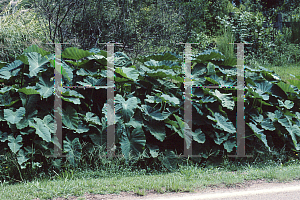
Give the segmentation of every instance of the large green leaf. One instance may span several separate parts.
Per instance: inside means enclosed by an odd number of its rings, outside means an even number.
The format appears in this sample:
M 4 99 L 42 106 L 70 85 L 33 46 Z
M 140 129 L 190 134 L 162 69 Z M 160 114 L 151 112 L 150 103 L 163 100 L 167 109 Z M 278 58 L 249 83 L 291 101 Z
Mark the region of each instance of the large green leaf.
M 195 132 L 192 133 L 193 137 L 194 140 L 199 143 L 204 143 L 206 139 L 205 138 L 205 134 L 200 130 L 202 129 L 196 129 Z
M 78 159 L 79 161 L 82 153 L 82 151 L 81 153 L 82 147 L 79 141 L 79 138 L 76 138 L 72 141 L 70 141 L 67 137 L 66 140 L 63 141 L 64 147 L 64 151 L 68 153 L 68 157 L 67 157 L 70 163 L 74 166 L 76 166 Z
M 2 142 L 6 142 L 8 140 L 8 136 L 7 132 L 2 132 L 0 129 L 0 141 Z
M 84 96 L 79 93 L 78 92 L 74 90 L 70 90 L 69 88 L 65 89 L 66 88 L 61 88 L 62 90 L 62 97 L 61 95 L 62 100 L 74 103 L 75 104 L 81 104 L 81 102 L 79 98 L 84 98 Z
M 215 64 L 216 65 L 221 66 L 219 65 L 229 66 L 233 66 L 237 65 L 237 58 L 225 58 L 225 60 L 223 61 L 216 61 L 212 60 L 211 62 Z
M 156 110 L 150 106 L 146 105 L 141 105 L 142 110 L 146 115 L 151 117 L 152 119 L 160 121 L 167 119 L 171 114 L 170 112 L 164 112 L 166 111 L 161 112 L 158 110 Z
M 233 148 L 236 147 L 236 140 L 235 139 L 231 139 L 226 141 L 223 143 L 224 148 L 228 151 L 226 152 L 232 152 Z
M 89 64 L 90 61 L 89 60 L 85 60 L 81 61 L 82 60 L 78 61 L 67 60 L 65 61 L 75 66 L 80 67 L 78 66 L 84 67 Z
M 115 98 L 115 112 L 117 113 L 121 113 L 123 117 L 123 118 L 126 123 L 130 121 L 130 119 L 133 115 L 135 110 L 138 106 L 138 99 L 136 97 L 132 97 L 125 101 L 125 100 L 121 95 L 117 94 Z
M 173 70 L 166 69 L 168 70 L 163 69 L 159 69 L 155 70 L 150 69 L 144 66 L 141 66 L 140 69 L 144 71 L 148 75 L 154 78 L 160 78 L 160 79 L 164 78 L 168 78 L 172 79 L 177 80 L 177 78 L 180 82 L 181 79 L 178 79 L 178 78 L 177 72 L 176 74 Z
M 274 110 L 276 111 L 274 113 L 270 112 L 267 112 L 266 115 L 267 115 L 270 120 L 271 118 L 272 123 L 273 122 L 281 118 L 282 116 L 282 112 L 278 110 Z
M 8 138 L 8 145 L 11 150 L 13 153 L 17 153 L 23 145 L 19 143 L 23 142 L 22 141 L 22 137 L 23 136 L 19 135 L 15 138 L 13 136 L 9 135 Z
M 117 67 L 124 67 L 124 68 L 128 67 L 132 65 L 132 61 L 131 60 L 125 53 L 121 52 L 115 52 L 114 55 L 114 66 Z
M 152 158 L 154 158 L 158 157 L 159 153 L 159 147 L 156 145 L 146 144 L 147 148 L 148 146 L 149 152 Z
M 90 60 L 95 60 L 105 66 L 107 66 L 107 59 L 106 61 L 107 56 L 107 52 L 99 49 L 100 48 L 93 48 L 89 50 L 89 52 L 97 54 L 97 55 L 88 56 L 87 58 Z
M 92 123 L 97 125 L 101 125 L 101 123 L 99 118 L 100 117 L 96 115 L 95 117 L 95 114 L 91 112 L 87 112 L 85 118 L 84 118 L 87 122 Z
M 115 67 L 115 72 L 126 78 L 130 79 L 134 81 L 137 81 L 139 76 L 139 72 L 135 69 L 134 68 L 122 67 L 117 67 L 116 69 Z
M 70 83 L 73 79 L 73 68 L 66 64 L 65 61 L 61 60 L 61 72 L 60 72 L 64 78 L 66 78 Z M 51 59 L 48 58 L 50 63 L 53 68 L 54 68 L 55 64 L 55 58 Z
M 221 130 L 223 130 L 230 133 L 236 133 L 236 130 L 233 125 L 231 121 L 230 122 L 228 118 L 226 118 L 219 113 L 216 112 L 214 115 L 214 118 L 210 117 L 212 116 L 207 115 L 208 118 L 218 123 L 215 125 L 211 124 L 215 127 Z
M 88 126 L 84 125 L 83 123 L 79 123 L 77 128 L 75 132 L 78 133 L 85 133 L 89 131 L 89 130 Z
M 94 53 L 91 53 L 91 52 L 76 48 L 77 47 L 69 47 L 71 48 L 66 48 L 62 53 L 62 58 L 72 59 L 75 60 L 79 60 L 88 56 L 94 55 Z
M 215 69 L 215 65 L 210 62 L 207 64 L 207 75 L 215 75 L 216 73 Z
M 80 99 L 79 98 L 67 97 L 63 97 L 62 95 L 61 99 L 65 101 L 73 103 L 78 105 L 81 104 Z
M 36 123 L 34 123 L 30 121 L 29 122 L 29 126 L 35 128 L 36 130 L 36 134 L 40 136 L 41 138 L 47 142 L 50 142 L 51 140 L 51 134 L 49 128 L 50 127 L 52 126 L 49 121 L 45 120 L 45 121 L 38 118 L 34 118 L 34 121 L 35 119 Z M 48 122 L 48 124 L 44 124 L 47 122 Z
M 31 46 L 30 46 L 23 51 L 23 54 L 28 53 L 34 52 L 38 53 L 44 57 L 45 56 L 51 54 L 50 52 L 46 51 L 41 48 L 40 49 L 37 45 L 33 45 Z
M 45 71 L 47 70 L 47 66 L 45 64 L 49 62 L 48 58 L 44 57 L 42 57 L 39 53 L 33 52 L 26 54 L 28 58 L 29 66 L 29 74 L 31 77 L 36 76 L 41 71 Z
M 147 68 L 154 70 L 165 69 L 163 70 L 168 70 L 172 69 L 174 70 L 181 69 L 180 65 L 179 67 L 177 62 L 169 61 L 171 60 L 167 60 L 159 61 L 151 60 L 144 63 L 144 65 L 148 67 Z
M 84 81 L 85 82 L 77 81 L 78 84 L 85 86 L 106 86 L 107 84 L 106 80 L 104 79 L 97 79 L 93 77 L 89 77 L 89 76 L 85 78 Z M 94 88 L 97 89 L 97 87 Z
M 276 129 L 273 124 L 271 120 L 269 119 L 264 119 L 261 123 L 260 125 L 262 125 L 260 126 L 266 130 L 269 130 L 274 131 Z
M 21 130 L 29 125 L 29 121 L 35 122 L 34 121 L 33 117 L 36 117 L 38 110 L 36 109 L 37 103 L 39 99 L 39 95 L 27 95 L 21 92 L 20 94 L 19 92 L 20 99 L 21 97 L 22 104 L 26 111 L 25 117 L 24 117 L 16 124 L 17 128 Z
M 202 62 L 213 61 L 213 60 L 218 61 L 216 60 L 224 61 L 225 57 L 220 51 L 212 49 L 208 49 L 210 50 L 207 50 L 203 52 L 192 56 L 192 60 L 198 60 L 198 62 Z
M 29 158 L 25 156 L 27 155 L 25 154 L 23 149 L 21 149 L 18 153 L 17 159 L 18 163 L 21 167 L 21 169 L 27 168 L 24 166 L 21 165 L 30 159 Z
M 227 108 L 231 110 L 233 110 L 235 106 L 235 103 L 230 95 L 231 94 L 224 94 L 220 93 L 217 89 L 214 91 L 210 91 L 211 94 L 215 96 L 219 99 L 221 100 L 222 104 L 222 106 Z
M 69 104 L 66 109 L 66 110 L 63 109 L 62 113 L 63 117 L 62 115 L 62 121 L 65 126 L 69 129 L 72 130 L 76 130 L 78 126 L 78 121 L 79 119 L 78 114 L 74 108 L 72 108 Z
M 162 142 L 163 142 L 166 136 L 166 134 L 164 122 L 151 119 L 149 121 L 145 121 L 144 124 L 145 128 L 157 139 Z
M 200 98 L 200 102 L 203 103 L 211 103 L 216 101 L 217 100 L 213 97 L 208 96 L 204 96 L 201 100 Z
M 152 103 L 161 103 L 162 102 L 162 98 L 159 97 L 159 95 L 154 96 L 146 95 L 146 99 L 144 99 L 145 102 Z
M 94 71 L 82 68 L 79 68 L 81 69 L 77 71 L 76 74 L 82 76 L 93 76 L 98 74 L 99 72 L 98 71 Z
M 266 136 L 267 135 L 263 134 L 263 130 L 256 127 L 256 125 L 250 122 L 251 123 L 246 123 L 252 130 L 255 135 L 263 142 L 270 152 L 271 152 L 271 150 L 267 142 Z
M 105 144 L 107 140 L 107 138 L 105 134 L 100 133 L 100 134 L 98 133 L 96 134 L 89 135 L 89 136 L 91 139 L 94 145 L 98 145 L 101 146 Z M 98 127 L 97 129 L 99 130 Z
M 120 141 L 122 152 L 124 155 L 126 160 L 128 160 L 130 155 L 131 154 L 136 155 L 140 153 L 142 153 L 142 151 L 146 143 L 146 138 L 141 126 L 131 131 L 133 132 L 128 132 L 124 131 L 122 134 L 121 140 Z
M 60 93 L 64 96 L 74 97 L 79 98 L 84 98 L 82 99 L 86 98 L 81 94 L 75 90 L 71 90 L 68 88 L 60 88 L 62 89 L 62 93 Z
M 138 58 L 137 59 L 138 61 L 143 62 L 143 63 L 152 59 L 153 60 L 159 61 L 172 60 L 177 60 L 182 59 L 181 56 L 178 55 L 172 52 L 164 52 L 166 53 L 155 54 L 143 56 L 141 56 Z
M 289 116 L 287 116 L 283 119 L 279 119 L 278 122 L 282 124 L 280 125 L 283 125 L 291 136 L 293 143 L 296 149 L 296 150 L 300 150 L 300 143 L 297 143 L 297 140 L 296 135 L 297 135 L 299 139 L 300 135 L 300 129 L 298 125 L 294 124 L 293 125 Z
M 5 67 L 1 68 L 0 71 L 0 79 L 7 79 L 7 80 L 11 78 L 9 77 L 15 76 L 17 76 L 13 74 L 12 71 L 17 70 L 22 64 L 23 63 L 19 60 L 15 60 L 15 61 L 11 63 Z
M 237 76 L 237 68 L 236 67 L 234 68 L 227 69 L 220 67 L 217 68 L 225 75 L 228 76 Z M 236 66 L 236 63 L 235 64 Z
M 193 127 L 189 127 L 187 123 L 183 121 L 182 121 L 180 117 L 174 114 L 173 114 L 176 119 L 178 127 L 177 125 L 177 127 L 173 126 L 173 130 L 177 133 L 178 133 L 179 136 L 185 139 L 187 147 L 188 148 L 189 148 L 192 142 L 193 134 L 192 130 L 190 129 Z
M 295 90 L 291 87 L 292 86 L 281 81 L 278 83 L 277 84 L 286 94 L 287 96 L 288 94 L 289 93 L 296 93 Z
M 66 78 L 69 82 L 72 82 L 73 78 L 73 68 L 68 65 L 62 60 L 61 65 L 61 72 L 62 76 Z
M 176 97 L 171 97 L 171 96 L 167 94 L 164 94 L 160 95 L 160 98 L 162 98 L 164 102 L 165 101 L 170 102 L 173 106 L 181 104 L 180 103 L 180 102 L 178 98 Z
M 46 99 L 47 98 L 53 95 L 54 87 L 54 82 L 49 79 L 48 79 L 44 76 L 40 77 L 39 76 L 39 81 L 36 85 L 37 92 L 39 92 L 39 93 L 42 97 Z
M 14 112 L 10 109 L 4 109 L 4 119 L 10 123 L 12 124 L 16 124 L 16 123 L 20 122 L 20 120 L 24 117 L 25 113 L 25 108 L 23 107 L 21 107 Z
M 13 90 L 17 90 L 11 86 L 6 86 L 0 89 L 0 94 L 2 94 L 6 93 L 8 91 Z M 7 94 L 8 94 L 9 93 L 7 93 Z
M 171 151 L 166 149 L 163 153 L 164 156 L 162 157 L 158 157 L 158 158 L 161 162 L 165 168 L 166 168 L 170 171 L 172 171 L 175 167 L 176 169 L 176 167 L 178 163 L 178 159 L 175 154 L 174 151 Z
M 36 117 L 38 112 L 39 111 L 35 110 L 33 111 L 29 112 L 31 113 L 26 113 L 25 117 L 22 118 L 16 125 L 16 127 L 20 130 L 27 127 L 29 125 L 29 121 L 34 122 L 34 117 Z
M 271 89 L 273 85 L 272 83 L 266 81 L 264 82 L 255 82 L 256 86 L 254 92 L 255 92 L 261 96 L 264 100 L 269 100 L 269 94 L 271 93 Z
M 127 123 L 125 123 L 126 126 L 136 128 L 142 125 L 145 125 L 141 119 L 131 118 L 130 117 L 130 121 Z
M 55 133 L 56 132 L 56 128 L 55 126 L 53 117 L 50 115 L 46 115 L 43 120 L 44 126 L 48 128 L 51 133 Z
M 8 64 L 7 63 L 7 62 L 0 61 L 0 69 Z
M 280 108 L 281 107 L 286 107 L 284 108 L 289 109 L 293 108 L 294 104 L 295 103 L 289 100 L 287 100 L 283 103 L 281 100 L 277 99 L 279 103 Z
M 295 86 L 299 89 L 300 89 L 300 80 L 295 80 L 292 79 L 288 80 L 289 83 Z
M 21 92 L 27 95 L 37 94 L 41 94 L 40 93 L 36 91 L 35 87 L 29 86 L 25 87 L 27 88 L 23 88 L 16 90 L 19 92 Z
M 223 77 L 219 77 L 216 75 L 212 75 L 209 77 L 205 77 L 206 80 L 216 85 L 231 86 L 232 86 L 236 85 L 236 81 L 224 80 L 223 81 Z
M 216 136 L 214 139 L 215 143 L 218 145 L 219 145 L 228 139 L 229 135 L 230 134 L 225 133 L 221 133 L 215 132 L 215 136 Z

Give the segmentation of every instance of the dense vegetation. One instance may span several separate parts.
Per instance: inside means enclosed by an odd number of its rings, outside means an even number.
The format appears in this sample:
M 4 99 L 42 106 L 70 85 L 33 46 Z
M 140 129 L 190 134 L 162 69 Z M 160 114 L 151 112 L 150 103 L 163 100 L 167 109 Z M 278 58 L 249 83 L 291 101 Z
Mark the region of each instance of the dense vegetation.
M 0 89 L 0 128 L 1 160 L 1 180 L 14 180 L 31 179 L 43 173 L 50 173 L 71 168 L 84 168 L 97 169 L 99 163 L 106 168 L 105 158 L 88 156 L 92 151 L 94 155 L 105 153 L 105 149 L 98 151 L 105 144 L 106 132 L 106 99 L 100 97 L 107 95 L 105 89 L 70 89 L 62 88 L 63 112 L 64 153 L 68 154 L 70 158 L 46 158 L 53 150 L 53 141 L 50 135 L 54 133 L 53 120 L 53 87 L 54 47 L 45 42 L 74 42 L 73 37 L 77 39 L 77 47 L 65 47 L 62 55 L 63 85 L 106 85 L 106 65 L 108 61 L 106 47 L 97 44 L 110 41 L 124 43 L 122 48 L 115 46 L 115 79 L 116 137 L 117 153 L 124 154 L 124 163 L 140 167 L 172 170 L 181 161 L 175 157 L 175 153 L 183 153 L 183 106 L 184 72 L 183 45 L 174 45 L 178 42 L 200 42 L 200 45 L 193 45 L 192 73 L 194 83 L 200 85 L 232 85 L 236 84 L 235 47 L 229 42 L 241 42 L 254 43 L 246 50 L 245 83 L 246 154 L 261 156 L 269 151 L 277 158 L 279 151 L 285 148 L 287 152 L 286 162 L 290 158 L 298 158 L 300 130 L 300 116 L 299 105 L 300 91 L 299 74 L 295 74 L 294 80 L 283 79 L 271 70 L 258 65 L 262 64 L 279 66 L 298 65 L 300 53 L 299 44 L 300 40 L 296 37 L 298 29 L 284 27 L 282 33 L 271 27 L 264 28 L 263 23 L 268 16 L 275 20 L 276 12 L 283 12 L 295 21 L 299 20 L 299 7 L 296 2 L 288 1 L 283 5 L 272 8 L 272 13 L 265 1 L 246 1 L 237 7 L 225 0 L 173 1 L 99 1 L 95 0 L 77 1 L 20 1 L 13 14 L 9 6 L 2 12 L 0 28 L 0 42 L 2 49 L 0 53 L 0 82 L 6 85 Z M 205 88 L 193 88 L 193 127 L 192 132 L 194 153 L 203 156 L 192 160 L 204 166 L 220 163 L 229 153 L 235 152 L 236 140 L 236 93 L 234 88 L 211 89 Z

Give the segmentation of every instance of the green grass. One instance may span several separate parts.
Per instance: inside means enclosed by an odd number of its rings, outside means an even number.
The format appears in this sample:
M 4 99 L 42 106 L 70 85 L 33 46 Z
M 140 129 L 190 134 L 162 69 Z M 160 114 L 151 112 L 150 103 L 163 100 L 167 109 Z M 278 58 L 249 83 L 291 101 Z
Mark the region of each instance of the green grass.
M 265 179 L 271 181 L 275 179 L 281 181 L 287 181 L 300 178 L 300 165 L 299 163 L 286 166 L 265 165 L 265 167 L 255 167 L 251 166 L 241 167 L 237 171 L 233 171 L 223 168 L 205 169 L 189 166 L 183 167 L 177 171 L 165 174 L 150 175 L 142 172 L 128 171 L 124 174 L 120 175 L 109 175 L 103 176 L 103 173 L 93 171 L 78 171 L 73 176 L 65 177 L 61 176 L 53 180 L 37 180 L 20 184 L 11 185 L 1 184 L 1 190 L 0 199 L 32 199 L 37 198 L 44 199 L 48 199 L 56 197 L 66 197 L 69 195 L 82 196 L 85 192 L 101 194 L 113 193 L 117 194 L 122 191 L 132 191 L 138 194 L 142 195 L 146 194 L 148 190 L 153 190 L 159 193 L 170 192 L 181 192 L 185 191 L 189 192 L 209 186 L 219 186 L 223 184 L 229 186 L 249 180 Z
M 113 159 L 103 158 L 109 164 L 101 168 L 102 163 L 98 162 L 95 164 L 100 166 L 97 170 L 92 170 L 88 167 L 84 167 L 82 162 L 77 169 L 68 168 L 58 174 L 54 170 L 54 175 L 46 176 L 42 178 L 35 178 L 34 180 L 11 184 L 4 182 L 0 183 L 0 199 L 26 199 L 31 200 L 35 198 L 44 199 L 49 199 L 57 197 L 78 196 L 82 196 L 86 193 L 102 194 L 126 192 L 133 192 L 140 195 L 146 195 L 148 191 L 153 190 L 158 193 L 173 192 L 192 192 L 196 190 L 211 186 L 223 187 L 226 186 L 234 186 L 235 184 L 242 183 L 247 180 L 254 180 L 263 179 L 269 181 L 287 181 L 300 179 L 300 162 L 287 155 L 283 149 L 276 157 L 272 154 L 259 155 L 247 160 L 243 159 L 225 158 L 221 164 L 216 166 L 199 167 L 187 159 L 180 163 L 178 167 L 172 171 L 158 170 L 151 168 L 143 169 L 122 163 L 123 158 L 117 158 Z
M 276 66 L 269 64 L 258 64 L 256 63 L 251 66 L 257 66 L 259 65 L 268 69 L 272 70 L 278 75 L 282 78 L 281 79 L 287 82 L 290 80 L 299 80 L 293 76 L 300 76 L 300 62 L 298 63 L 293 63 L 295 64 L 287 63 L 286 63 L 280 66 Z
M 274 66 L 268 65 L 262 66 L 272 70 L 274 70 L 276 74 L 278 74 L 283 80 L 288 82 L 288 81 L 293 79 L 297 80 L 298 79 L 293 76 L 300 76 L 300 63 L 296 64 L 286 64 L 282 66 Z

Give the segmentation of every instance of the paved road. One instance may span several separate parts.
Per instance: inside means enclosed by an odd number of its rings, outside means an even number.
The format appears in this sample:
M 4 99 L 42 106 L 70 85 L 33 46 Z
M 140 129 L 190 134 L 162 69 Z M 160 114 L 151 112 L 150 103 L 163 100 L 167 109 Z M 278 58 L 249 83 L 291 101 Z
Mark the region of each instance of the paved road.
M 83 196 L 88 200 L 205 200 L 261 200 L 300 200 L 300 180 L 296 180 L 288 182 L 280 182 L 276 181 L 272 182 L 268 182 L 265 180 L 252 180 L 239 184 L 237 184 L 233 187 L 228 188 L 224 186 L 211 187 L 203 188 L 198 190 L 193 193 L 170 193 L 160 194 L 153 192 L 145 192 L 148 193 L 144 196 L 138 196 L 132 192 L 121 192 L 121 194 L 109 194 L 105 195 L 95 194 L 89 194 L 87 193 Z M 67 198 L 69 200 L 80 200 L 75 196 Z M 67 200 L 64 198 L 54 198 L 54 200 Z M 33 200 L 39 200 L 38 198 Z
M 175 195 L 153 198 L 153 200 L 162 200 L 166 199 L 171 200 L 201 200 L 205 199 L 214 200 L 286 200 L 284 199 L 293 200 L 300 200 L 300 181 L 295 181 L 288 183 L 270 183 L 254 184 L 251 186 L 246 188 L 240 189 L 233 188 L 229 189 L 218 189 L 213 192 L 198 193 L 192 194 L 183 194 L 175 196 Z

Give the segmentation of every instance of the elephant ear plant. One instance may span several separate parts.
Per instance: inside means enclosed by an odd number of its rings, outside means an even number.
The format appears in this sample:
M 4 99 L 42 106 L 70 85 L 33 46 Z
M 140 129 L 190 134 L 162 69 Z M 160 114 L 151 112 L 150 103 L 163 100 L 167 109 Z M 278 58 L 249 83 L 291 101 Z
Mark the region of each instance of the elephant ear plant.
M 185 65 L 183 59 L 175 53 L 167 52 L 139 57 L 140 66 L 139 70 L 133 65 L 130 58 L 122 52 L 116 52 L 114 56 L 115 78 L 115 112 L 115 141 L 117 154 L 123 154 L 126 162 L 140 157 L 144 161 L 151 160 L 160 164 L 167 169 L 171 169 L 177 165 L 179 159 L 176 154 L 183 154 L 184 142 L 184 71 Z M 62 166 L 61 158 L 52 158 L 51 164 L 45 156 L 53 154 L 55 128 L 54 119 L 54 88 L 53 73 L 55 61 L 55 55 L 35 46 L 30 46 L 12 63 L 0 62 L 0 82 L 4 84 L 0 90 L 0 131 L 1 155 L 11 153 L 17 162 L 20 177 L 24 170 L 40 167 L 39 171 Z M 106 86 L 107 52 L 96 48 L 85 50 L 72 47 L 65 49 L 62 53 L 62 85 L 66 86 L 87 85 L 92 85 L 96 88 L 83 88 L 61 87 L 63 136 L 63 153 L 68 155 L 67 160 L 71 166 L 78 167 L 85 159 L 83 155 L 97 145 L 102 146 L 106 144 L 107 132 L 107 112 L 114 112 L 107 105 L 106 89 L 98 86 Z M 193 138 L 186 141 L 188 146 L 193 142 L 193 154 L 202 156 L 195 161 L 203 163 L 217 162 L 222 156 L 236 153 L 236 108 L 237 102 L 236 91 L 234 87 L 211 89 L 198 86 L 219 85 L 236 85 L 237 81 L 236 59 L 226 57 L 217 50 L 208 50 L 192 56 L 192 98 L 193 126 L 189 133 Z M 273 71 L 263 68 L 255 69 L 245 66 L 245 97 L 246 151 L 269 152 L 275 149 L 280 149 L 285 145 L 289 151 L 300 152 L 299 142 L 300 132 L 299 89 L 300 81 L 294 81 L 291 85 L 284 82 Z

